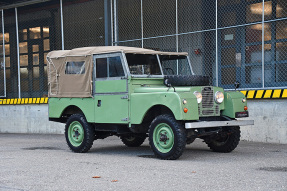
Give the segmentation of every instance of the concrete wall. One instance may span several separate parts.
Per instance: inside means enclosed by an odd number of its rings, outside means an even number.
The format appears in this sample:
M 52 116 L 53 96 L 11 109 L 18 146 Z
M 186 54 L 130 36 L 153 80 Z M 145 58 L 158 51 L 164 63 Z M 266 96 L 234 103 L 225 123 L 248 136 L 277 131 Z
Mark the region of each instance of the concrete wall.
M 0 105 L 0 133 L 43 133 L 60 134 L 64 133 L 64 124 L 52 122 L 48 122 L 48 104 L 44 104 L 40 105 Z
M 248 106 L 250 114 L 249 119 L 253 119 L 255 124 L 254 126 L 247 126 L 241 128 L 242 134 L 242 139 L 250 141 L 258 142 L 279 143 L 287 144 L 287 100 L 281 99 L 276 100 L 248 100 Z
M 255 122 L 255 126 L 245 126 L 241 128 L 242 134 L 242 140 L 245 140 L 257 142 L 280 143 L 287 144 L 287 101 L 282 99 L 280 100 L 248 100 L 248 106 L 250 115 L 249 119 L 253 119 Z M 43 133 L 60 134 L 64 133 L 64 124 L 52 122 L 48 121 L 48 106 L 44 104 L 42 105 L 0 105 L 0 133 Z

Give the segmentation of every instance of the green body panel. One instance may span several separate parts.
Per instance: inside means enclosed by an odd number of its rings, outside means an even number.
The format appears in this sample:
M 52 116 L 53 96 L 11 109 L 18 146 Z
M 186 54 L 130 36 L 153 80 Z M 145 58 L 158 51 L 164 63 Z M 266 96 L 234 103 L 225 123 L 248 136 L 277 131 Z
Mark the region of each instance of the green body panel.
M 178 120 L 197 120 L 198 118 L 198 112 L 197 114 L 198 108 L 196 98 L 193 94 L 187 93 L 179 93 L 172 91 L 164 91 L 166 92 L 142 93 L 135 93 L 131 94 L 131 100 L 130 98 L 131 106 L 131 114 L 130 116 L 132 125 L 133 124 L 140 124 L 148 110 L 152 108 L 153 106 L 158 105 L 166 106 L 168 108 L 172 111 L 177 121 Z M 188 103 L 187 104 L 183 106 L 182 99 L 186 99 Z M 185 106 L 188 110 L 188 112 L 186 113 L 182 112 Z
M 246 97 L 240 92 L 236 92 L 235 91 L 231 92 L 225 92 L 224 95 L 224 100 L 225 108 L 222 112 L 221 115 L 227 116 L 231 118 L 235 118 L 235 113 L 238 112 L 244 112 L 244 106 L 247 106 L 247 102 L 243 103 L 242 100 L 242 99 Z
M 129 120 L 125 121 L 124 119 L 129 117 L 129 103 L 128 99 L 121 99 L 126 96 L 128 95 L 126 94 L 107 94 L 105 95 L 96 95 L 95 98 L 95 104 L 94 102 L 95 110 L 95 114 L 94 112 L 95 118 L 95 123 L 108 123 L 127 124 Z M 101 105 L 99 107 L 98 104 L 99 100 L 101 101 Z
M 115 93 L 120 92 L 127 92 L 127 81 L 126 79 L 123 79 L 119 80 L 112 80 L 96 81 L 95 84 L 96 93 L 100 93 L 115 92 Z
M 177 87 L 174 89 L 175 88 L 161 87 L 145 87 L 141 88 L 136 88 L 134 91 L 134 93 L 147 93 L 162 92 L 174 92 L 174 90 L 177 92 L 190 92 L 191 88 L 186 87 L 182 88 L 183 87 Z
M 75 106 L 79 108 L 84 114 L 88 122 L 94 122 L 95 120 L 95 111 L 94 102 L 95 102 L 93 98 L 49 98 L 49 117 L 52 118 L 60 118 L 65 109 L 69 106 Z
M 155 78 L 137 78 L 135 79 L 131 79 L 129 88 L 132 92 L 130 96 L 130 114 L 131 124 L 140 124 L 148 111 L 155 105 L 160 105 L 165 106 L 171 110 L 177 120 L 198 120 L 198 106 L 196 97 L 191 92 L 191 87 L 166 87 L 163 83 L 163 79 Z M 187 99 L 187 104 L 183 106 L 182 100 Z M 185 106 L 188 110 L 187 114 L 183 112 Z

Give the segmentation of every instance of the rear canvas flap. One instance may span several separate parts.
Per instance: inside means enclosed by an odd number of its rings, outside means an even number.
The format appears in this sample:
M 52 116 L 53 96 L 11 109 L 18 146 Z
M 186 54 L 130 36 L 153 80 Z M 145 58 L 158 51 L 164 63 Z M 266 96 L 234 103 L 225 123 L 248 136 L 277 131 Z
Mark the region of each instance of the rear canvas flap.
M 48 58 L 48 69 L 49 73 L 48 77 L 49 83 L 48 81 L 49 87 L 49 97 L 92 97 L 92 71 L 93 67 L 92 60 L 92 56 L 66 56 L 68 57 L 52 58 Z

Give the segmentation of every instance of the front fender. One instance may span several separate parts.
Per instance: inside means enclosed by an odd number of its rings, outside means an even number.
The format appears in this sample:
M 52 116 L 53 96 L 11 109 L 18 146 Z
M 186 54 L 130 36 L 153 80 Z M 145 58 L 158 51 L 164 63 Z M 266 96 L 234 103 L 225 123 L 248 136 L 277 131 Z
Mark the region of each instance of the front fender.
M 130 116 L 131 120 L 131 124 L 141 124 L 143 119 L 150 108 L 151 108 L 156 105 L 161 105 L 165 106 L 171 110 L 176 120 L 187 120 L 198 119 L 198 108 L 197 104 L 196 99 L 193 98 L 194 95 L 189 93 L 163 92 L 158 92 L 156 93 L 135 93 L 131 94 L 131 112 Z M 183 106 L 182 101 L 182 99 L 186 99 L 189 103 Z M 183 111 L 184 106 L 185 108 L 186 106 L 189 111 L 185 114 Z
M 236 92 L 234 91 L 232 92 L 225 92 L 224 95 L 224 102 L 225 108 L 222 112 L 222 115 L 227 116 L 231 118 L 235 118 L 235 113 L 238 112 L 244 112 L 244 106 L 247 106 L 247 102 L 243 103 L 242 101 L 244 97 L 246 99 L 244 95 L 240 92 Z

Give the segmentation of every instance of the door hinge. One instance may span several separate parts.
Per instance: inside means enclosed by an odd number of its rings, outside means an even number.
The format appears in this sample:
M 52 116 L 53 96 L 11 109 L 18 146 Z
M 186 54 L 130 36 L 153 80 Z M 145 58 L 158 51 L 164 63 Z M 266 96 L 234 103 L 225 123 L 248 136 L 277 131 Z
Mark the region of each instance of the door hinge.
M 128 99 L 129 98 L 128 95 L 124 95 L 126 96 L 121 97 L 121 99 Z
M 121 121 L 129 121 L 129 117 L 121 119 Z

